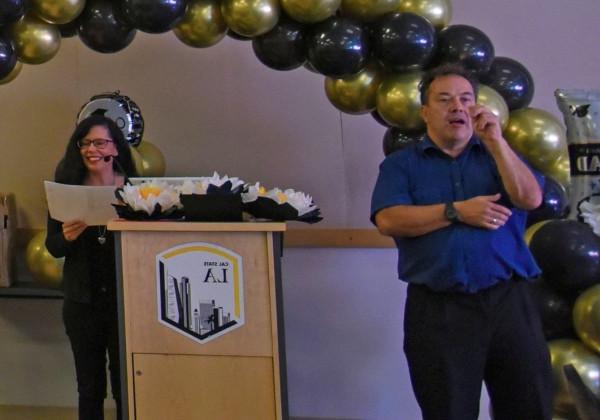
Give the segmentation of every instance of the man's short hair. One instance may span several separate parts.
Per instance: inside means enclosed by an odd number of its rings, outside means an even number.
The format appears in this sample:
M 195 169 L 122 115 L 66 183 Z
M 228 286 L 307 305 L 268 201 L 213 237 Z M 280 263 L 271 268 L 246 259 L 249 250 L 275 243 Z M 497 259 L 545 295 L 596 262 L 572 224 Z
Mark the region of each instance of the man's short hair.
M 427 101 L 427 95 L 430 85 L 436 79 L 445 76 L 454 75 L 459 76 L 467 80 L 472 87 L 476 98 L 479 85 L 478 80 L 474 77 L 472 72 L 468 70 L 462 65 L 459 63 L 447 63 L 430 69 L 425 72 L 419 84 L 420 98 L 421 104 L 425 105 Z

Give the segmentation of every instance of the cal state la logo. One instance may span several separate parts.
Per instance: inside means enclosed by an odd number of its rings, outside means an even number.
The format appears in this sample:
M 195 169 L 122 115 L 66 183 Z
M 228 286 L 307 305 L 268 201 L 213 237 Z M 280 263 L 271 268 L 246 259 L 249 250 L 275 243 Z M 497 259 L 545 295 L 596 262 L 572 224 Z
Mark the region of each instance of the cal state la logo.
M 159 322 L 201 343 L 205 343 L 242 326 L 244 322 L 243 268 L 241 256 L 223 247 L 208 243 L 197 242 L 180 245 L 169 249 L 157 255 L 157 282 L 159 317 Z

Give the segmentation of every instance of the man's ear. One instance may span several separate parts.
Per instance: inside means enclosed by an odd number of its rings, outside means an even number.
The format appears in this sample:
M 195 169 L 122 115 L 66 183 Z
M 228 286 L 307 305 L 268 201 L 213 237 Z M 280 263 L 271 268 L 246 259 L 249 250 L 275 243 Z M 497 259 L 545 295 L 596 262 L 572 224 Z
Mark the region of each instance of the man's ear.
M 420 115 L 426 125 L 428 121 L 427 114 L 428 116 L 428 110 L 427 105 L 422 105 L 420 109 Z

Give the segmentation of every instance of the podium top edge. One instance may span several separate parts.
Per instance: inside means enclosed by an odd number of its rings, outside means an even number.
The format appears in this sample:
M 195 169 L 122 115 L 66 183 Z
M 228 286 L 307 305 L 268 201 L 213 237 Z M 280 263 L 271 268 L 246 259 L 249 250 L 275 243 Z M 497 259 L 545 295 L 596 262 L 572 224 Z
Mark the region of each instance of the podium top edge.
M 286 230 L 286 223 L 280 222 L 193 222 L 171 221 L 135 221 L 120 219 L 115 219 L 108 222 L 107 226 L 108 230 L 115 231 L 163 231 L 186 232 L 202 231 L 249 232 L 282 232 Z

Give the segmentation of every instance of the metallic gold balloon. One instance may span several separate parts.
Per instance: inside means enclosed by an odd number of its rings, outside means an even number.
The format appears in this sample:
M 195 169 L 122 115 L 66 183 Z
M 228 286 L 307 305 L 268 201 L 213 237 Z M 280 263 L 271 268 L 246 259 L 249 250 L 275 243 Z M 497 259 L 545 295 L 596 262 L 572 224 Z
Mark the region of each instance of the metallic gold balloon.
M 351 17 L 365 22 L 374 20 L 378 17 L 386 13 L 395 11 L 399 8 L 401 0 L 342 0 L 341 9 L 342 15 Z
M 226 23 L 229 28 L 238 34 L 247 37 L 254 37 L 265 33 L 272 29 L 277 23 L 280 15 L 280 9 L 279 0 L 222 0 L 221 10 Z
M 397 10 L 401 12 L 409 12 L 420 15 L 428 19 L 437 30 L 440 30 L 447 26 L 450 22 L 452 17 L 452 7 L 451 0 L 400 0 L 400 4 Z
M 422 77 L 422 72 L 416 71 L 390 75 L 385 77 L 379 86 L 376 96 L 376 107 L 379 114 L 388 124 L 395 126 L 407 131 L 424 131 L 425 125 L 420 114 L 421 105 L 418 87 Z
M 45 245 L 46 231 L 41 231 L 33 236 L 27 245 L 25 257 L 27 267 L 37 281 L 48 287 L 59 287 L 62 280 L 62 271 L 64 262 L 64 258 L 55 258 L 49 253 Z
M 49 23 L 56 24 L 66 24 L 76 19 L 83 10 L 85 5 L 85 0 L 29 0 L 33 11 L 38 17 Z
M 151 143 L 145 140 L 144 140 L 136 147 L 131 149 L 131 151 L 135 166 L 139 176 L 148 177 L 160 177 L 165 175 L 166 169 L 166 164 L 164 156 L 158 147 Z
M 342 0 L 280 0 L 282 8 L 294 20 L 304 23 L 314 23 L 322 21 L 335 14 L 340 5 Z
M 219 0 L 193 0 L 188 6 L 185 14 L 181 21 L 173 30 L 178 39 L 190 46 L 194 47 L 203 48 L 211 46 L 223 39 L 227 31 L 227 26 L 223 18 Z
M 508 123 L 504 131 L 504 135 L 510 145 L 530 162 L 532 166 L 546 175 L 550 175 L 562 183 L 555 173 L 559 158 L 568 158 L 566 138 L 566 131 L 558 119 L 548 112 L 540 109 L 533 108 L 517 109 L 511 112 Z
M 600 284 L 584 291 L 576 300 L 573 310 L 573 320 L 575 329 L 580 339 L 590 348 L 600 354 Z
M 574 403 L 569 393 L 567 381 L 563 371 L 563 365 L 572 364 L 585 384 L 596 396 L 600 397 L 600 357 L 587 348 L 578 340 L 566 339 L 562 339 L 549 342 L 554 384 L 554 409 L 555 415 L 562 416 L 571 416 L 575 411 Z
M 377 65 L 371 64 L 357 74 L 343 79 L 325 78 L 325 88 L 326 94 L 331 103 L 337 108 L 342 111 L 351 114 L 361 114 L 368 113 L 374 110 L 376 106 L 376 96 L 377 90 L 382 79 L 380 70 Z
M 21 19 L 10 27 L 10 36 L 13 41 L 18 60 L 27 64 L 41 64 L 46 62 L 55 56 L 60 47 L 61 36 L 58 27 L 43 21 L 37 17 L 31 15 L 27 15 Z
M 4 78 L 0 79 L 0 85 L 8 83 L 15 79 L 20 73 L 22 69 L 23 65 L 20 61 L 17 61 L 15 66 L 11 72 L 6 76 Z
M 536 223 L 528 227 L 525 232 L 524 237 L 525 243 L 529 246 L 533 237 L 538 230 L 545 224 L 551 220 L 543 220 L 541 221 Z
M 479 87 L 477 99 L 477 103 L 488 107 L 499 119 L 502 129 L 504 129 L 508 123 L 509 117 L 509 109 L 503 97 L 495 90 L 485 85 L 481 84 Z
M 546 175 L 552 177 L 558 182 L 570 193 L 571 181 L 570 160 L 568 155 L 564 154 L 559 157 L 554 163 L 551 167 L 546 170 Z

